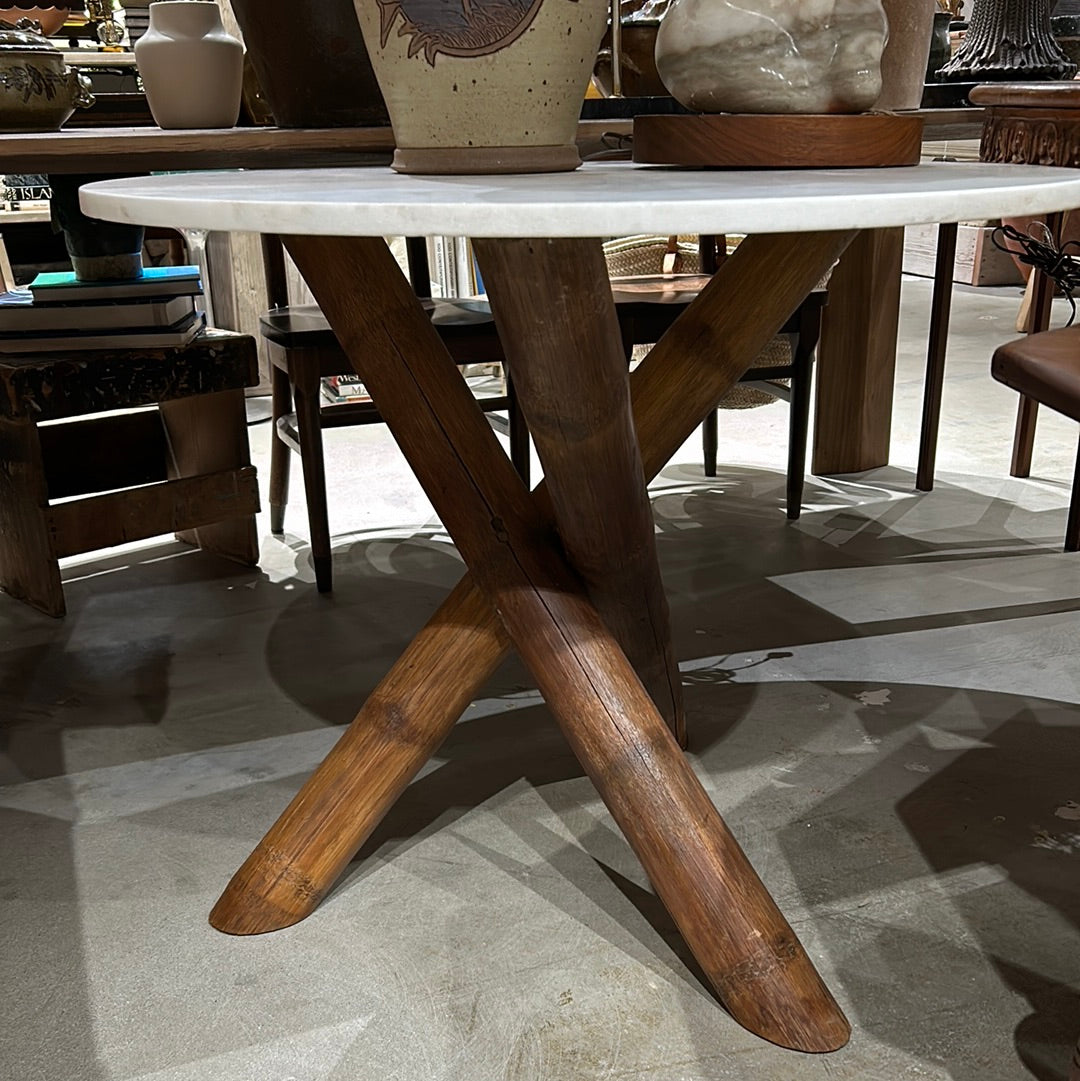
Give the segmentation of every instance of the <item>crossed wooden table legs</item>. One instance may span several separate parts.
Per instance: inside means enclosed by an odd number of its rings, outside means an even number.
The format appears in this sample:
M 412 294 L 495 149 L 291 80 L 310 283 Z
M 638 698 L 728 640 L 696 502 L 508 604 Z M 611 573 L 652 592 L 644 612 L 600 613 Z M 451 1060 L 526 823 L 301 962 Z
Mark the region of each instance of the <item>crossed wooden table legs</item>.
M 221 931 L 245 935 L 279 929 L 309 915 L 395 800 L 444 739 L 509 648 L 516 649 L 722 1002 L 742 1025 L 775 1043 L 806 1051 L 831 1051 L 847 1042 L 849 1024 L 680 751 L 682 710 L 645 482 L 659 471 L 840 255 L 854 234 L 841 232 L 749 237 L 628 380 L 599 240 L 476 240 L 475 248 L 520 397 L 545 470 L 546 484 L 531 494 L 522 485 L 381 239 L 291 236 L 283 239 L 470 569 L 380 683 L 343 736 L 233 878 L 209 917 Z

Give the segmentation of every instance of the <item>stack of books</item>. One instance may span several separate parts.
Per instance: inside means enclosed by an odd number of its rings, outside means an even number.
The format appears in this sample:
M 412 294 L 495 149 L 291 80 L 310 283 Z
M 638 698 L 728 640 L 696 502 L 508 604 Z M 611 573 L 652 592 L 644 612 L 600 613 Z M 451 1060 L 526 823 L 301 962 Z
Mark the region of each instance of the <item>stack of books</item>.
M 371 401 L 371 396 L 367 391 L 359 375 L 349 374 L 345 375 L 327 376 L 322 378 L 321 383 L 323 397 L 330 403 Z
M 198 268 L 194 266 L 148 267 L 140 278 L 117 281 L 79 282 L 73 272 L 39 273 L 29 286 L 0 294 L 0 353 L 46 352 L 73 349 L 135 348 L 165 348 L 186 346 L 205 326 L 205 316 L 196 303 L 203 290 Z

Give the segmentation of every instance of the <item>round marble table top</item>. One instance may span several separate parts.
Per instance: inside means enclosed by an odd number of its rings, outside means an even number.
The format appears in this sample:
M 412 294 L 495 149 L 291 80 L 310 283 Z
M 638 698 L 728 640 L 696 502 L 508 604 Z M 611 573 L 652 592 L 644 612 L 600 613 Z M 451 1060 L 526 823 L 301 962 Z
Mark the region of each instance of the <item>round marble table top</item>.
M 652 233 L 671 234 L 770 233 L 883 227 L 1037 214 L 1080 206 L 1080 171 L 1062 168 L 978 163 L 932 163 L 900 168 L 841 170 L 750 171 L 692 170 L 621 163 L 588 163 L 576 172 L 502 176 L 416 176 L 396 174 L 386 166 L 171 174 L 96 182 L 81 188 L 82 207 L 89 215 L 108 220 L 161 226 L 314 235 L 459 235 L 477 237 L 597 237 Z

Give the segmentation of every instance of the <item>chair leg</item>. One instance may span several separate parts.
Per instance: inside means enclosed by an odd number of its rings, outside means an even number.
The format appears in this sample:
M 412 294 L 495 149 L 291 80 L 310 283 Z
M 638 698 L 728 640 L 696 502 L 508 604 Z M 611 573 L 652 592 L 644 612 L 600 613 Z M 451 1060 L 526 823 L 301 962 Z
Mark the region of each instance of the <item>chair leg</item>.
M 288 497 L 291 455 L 291 449 L 279 436 L 277 424 L 278 420 L 292 411 L 292 392 L 288 372 L 271 363 L 272 414 L 271 419 L 271 449 L 269 483 L 270 529 L 273 534 L 282 534 L 284 529 L 284 518 Z M 268 347 L 272 350 L 277 348 L 271 342 Z
M 65 604 L 58 562 L 53 553 L 48 520 L 48 500 L 42 452 L 36 426 L 28 418 L 12 420 L 0 419 L 0 522 L 0 589 L 53 617 L 65 615 Z
M 508 405 L 509 439 L 511 461 L 525 486 L 530 488 L 531 460 L 530 437 L 526 421 L 521 409 L 508 366 L 504 362 L 506 393 Z
M 713 409 L 707 415 L 702 424 L 703 459 L 704 475 L 708 477 L 715 477 L 717 473 L 718 439 L 718 409 Z
M 820 331 L 822 309 L 815 307 L 804 312 L 799 337 L 793 352 L 789 421 L 789 442 L 786 491 L 788 520 L 798 520 L 801 514 L 806 467 L 806 451 L 809 433 L 809 421 L 814 355 Z
M 1030 475 L 1038 407 L 1038 403 L 1022 396 L 1018 408 L 1014 437 L 1010 475 L 1023 478 Z M 1038 333 L 1048 329 L 1052 312 L 1052 305 L 1056 284 L 1051 277 L 1034 268 L 1032 274 L 1033 297 L 1027 333 Z M 1064 212 L 1047 215 L 1046 226 L 1056 244 L 1060 244 Z
M 320 369 L 317 354 L 308 355 L 308 350 L 295 350 L 292 369 L 298 439 L 301 452 L 301 462 L 307 505 L 312 558 L 318 592 L 332 591 L 331 544 L 329 526 L 319 397 Z
M 1035 400 L 1022 395 L 1019 400 L 1015 427 L 1010 474 L 1015 477 L 1025 478 L 1030 476 L 1036 423 L 1039 403 Z
M 957 223 L 942 223 L 938 229 L 933 291 L 930 318 L 920 440 L 916 478 L 916 489 L 929 492 L 933 489 L 948 333 L 951 308 L 953 274 L 958 228 Z
M 1073 482 L 1065 536 L 1064 550 L 1068 552 L 1080 551 L 1080 444 L 1078 450 Z

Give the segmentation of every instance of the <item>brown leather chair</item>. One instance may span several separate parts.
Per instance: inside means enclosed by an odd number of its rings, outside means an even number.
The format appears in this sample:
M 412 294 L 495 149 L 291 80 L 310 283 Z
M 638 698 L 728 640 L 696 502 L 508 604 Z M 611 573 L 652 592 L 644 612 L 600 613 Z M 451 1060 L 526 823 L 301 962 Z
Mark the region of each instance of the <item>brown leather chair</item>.
M 1001 346 L 993 354 L 991 372 L 994 378 L 1032 400 L 1080 422 L 1080 325 L 1064 329 L 1039 332 Z M 1065 551 L 1080 551 L 1080 447 L 1078 447 L 1064 546 Z

